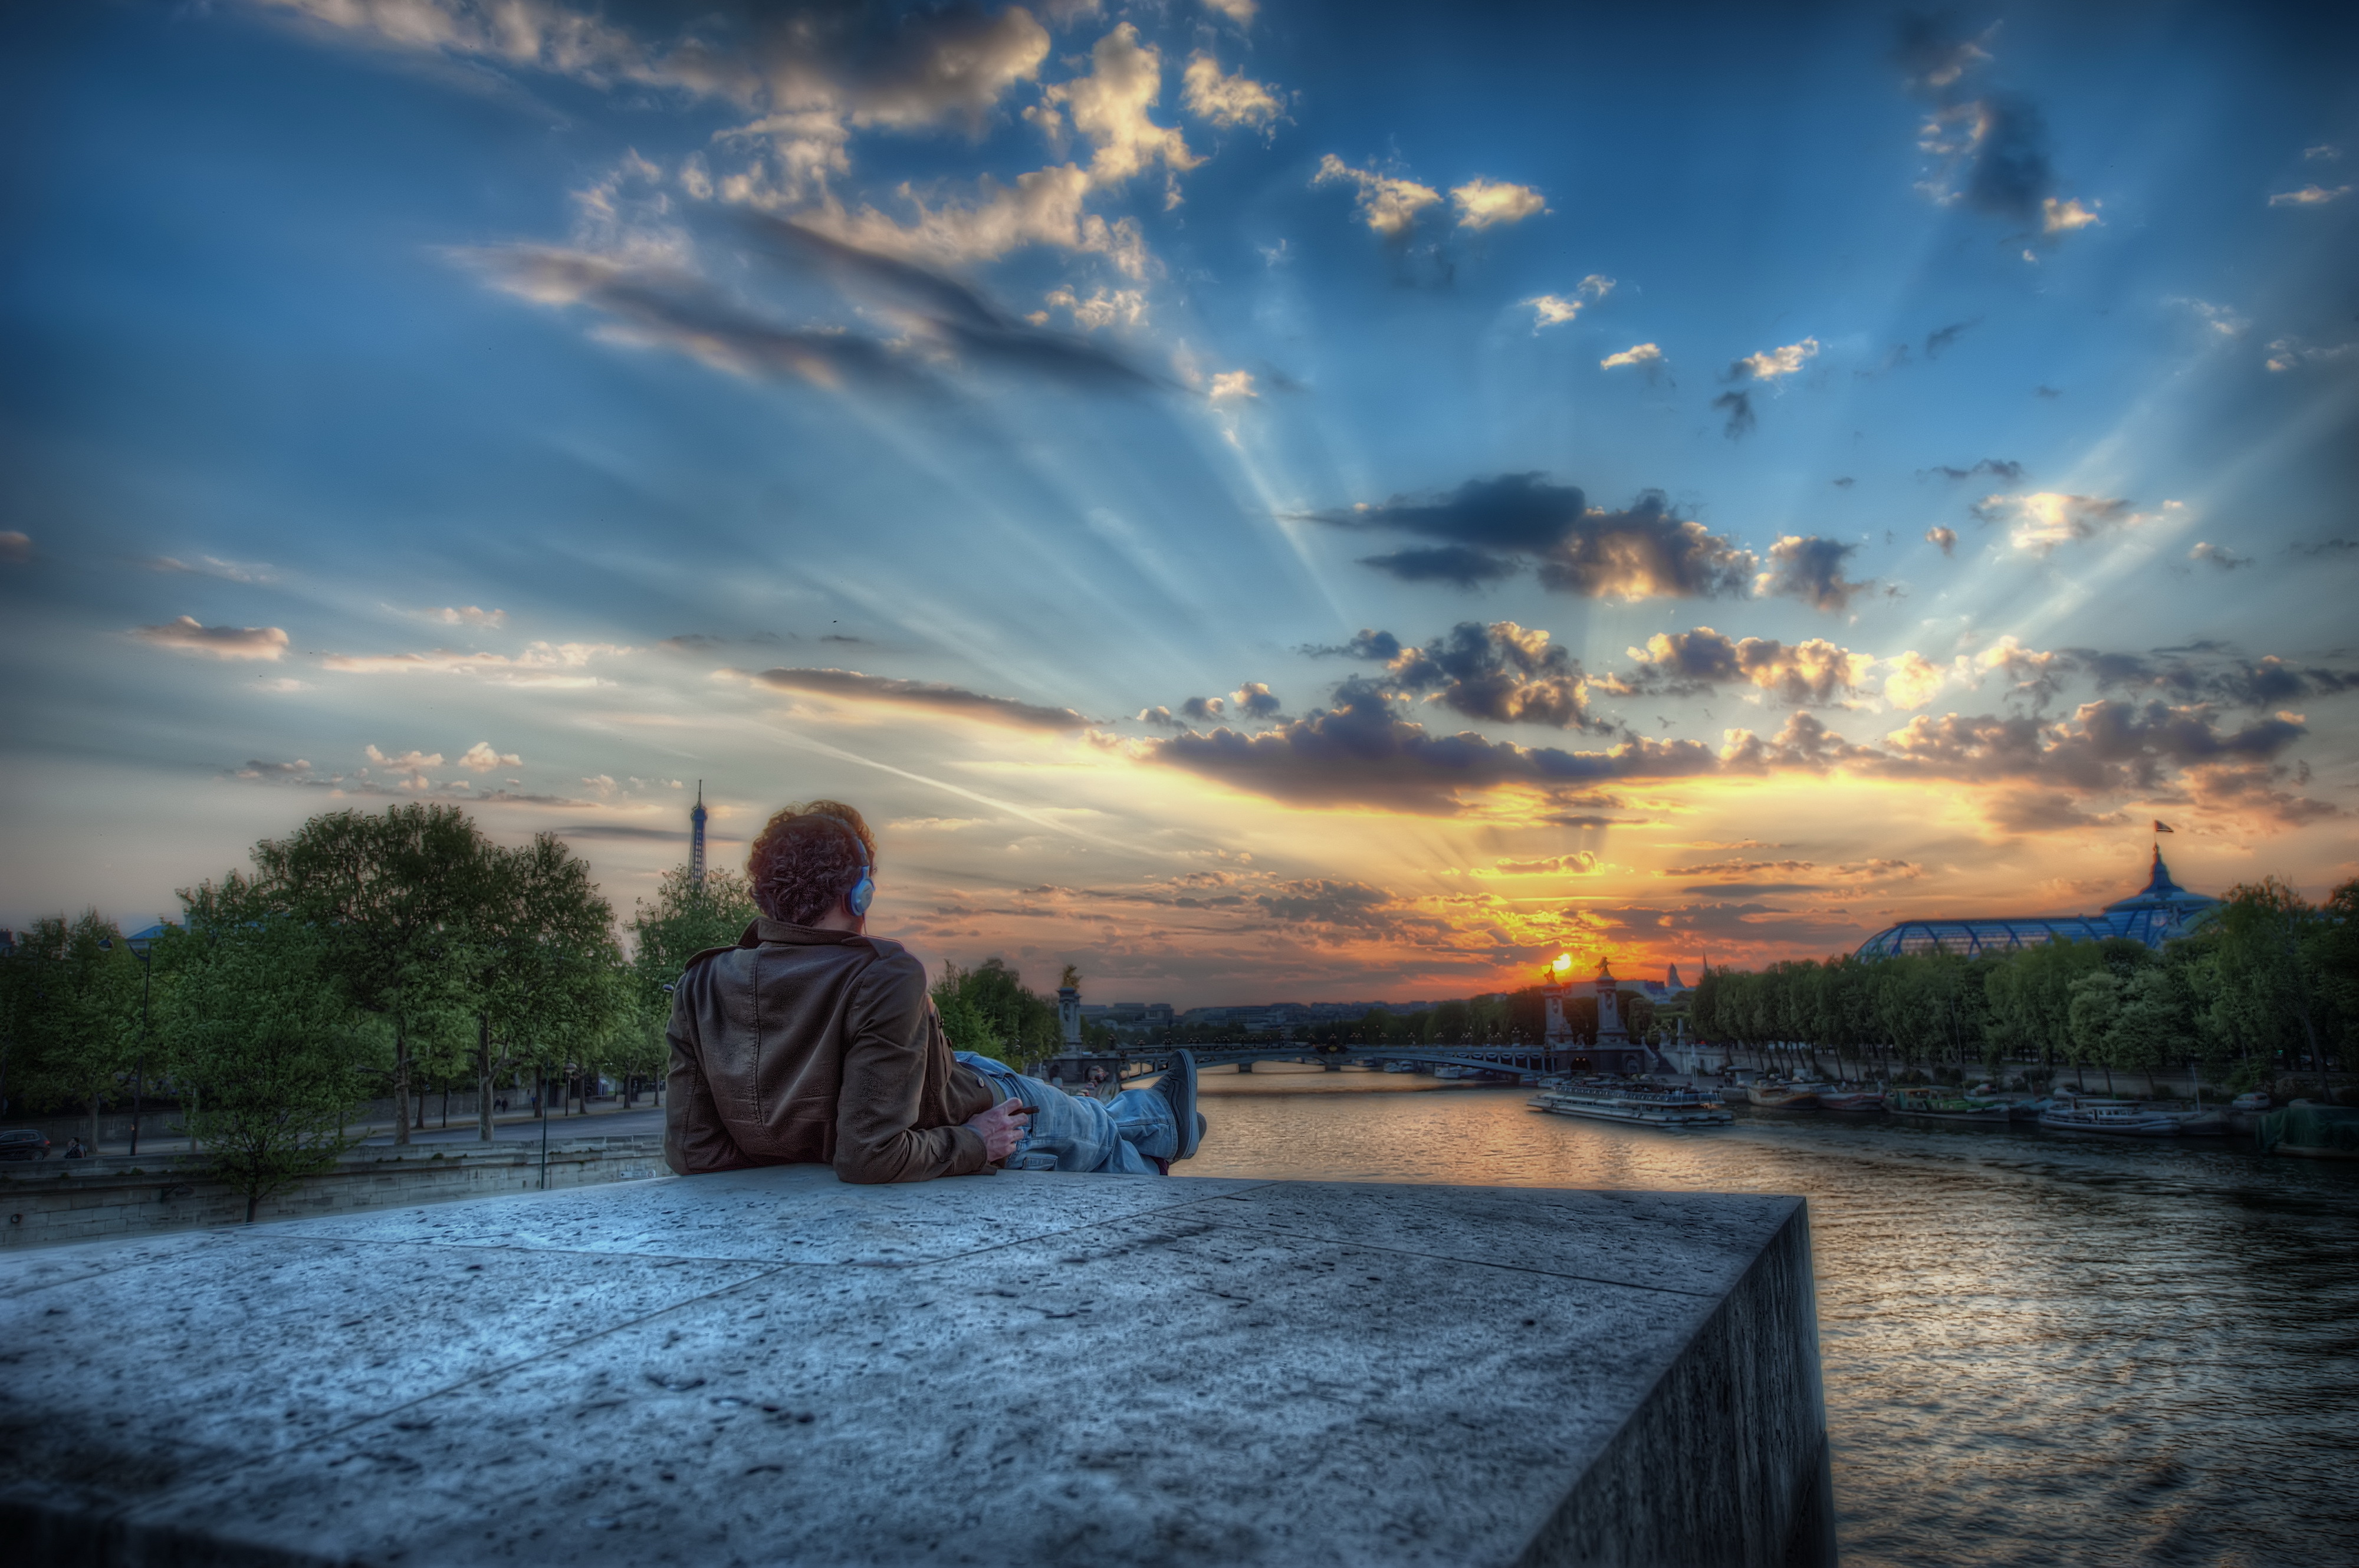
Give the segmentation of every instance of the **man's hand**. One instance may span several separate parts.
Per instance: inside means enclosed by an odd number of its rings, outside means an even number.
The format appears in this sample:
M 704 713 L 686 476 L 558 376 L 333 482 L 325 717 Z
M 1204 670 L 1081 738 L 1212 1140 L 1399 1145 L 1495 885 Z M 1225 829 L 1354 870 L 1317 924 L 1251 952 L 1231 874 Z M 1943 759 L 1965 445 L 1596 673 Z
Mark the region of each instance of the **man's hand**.
M 988 1158 L 995 1162 L 1003 1161 L 1013 1153 L 1028 1128 L 1028 1117 L 1032 1113 L 1017 1100 L 1011 1098 L 969 1118 L 965 1125 L 977 1130 L 985 1140 Z

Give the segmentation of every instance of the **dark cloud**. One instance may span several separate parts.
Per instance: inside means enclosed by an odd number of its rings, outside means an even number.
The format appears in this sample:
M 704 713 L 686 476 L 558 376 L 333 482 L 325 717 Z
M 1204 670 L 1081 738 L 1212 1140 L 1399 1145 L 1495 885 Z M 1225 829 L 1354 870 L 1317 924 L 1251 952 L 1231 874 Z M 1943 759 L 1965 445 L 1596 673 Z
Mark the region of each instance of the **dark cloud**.
M 1979 323 L 1980 317 L 1940 327 L 1928 333 L 1924 341 L 1923 351 L 1927 359 L 1936 359 L 1961 337 Z
M 1930 542 L 1936 544 L 1946 557 L 1953 556 L 1957 537 L 1953 529 L 1941 526 L 1935 526 L 1928 529 L 1924 537 Z
M 2359 540 L 2338 538 L 2312 542 L 2296 542 L 2288 548 L 2294 553 L 2315 558 L 2342 559 L 2359 553 Z
M 1593 724 L 1587 710 L 1587 688 L 1579 663 L 1544 631 L 1532 631 L 1508 621 L 1485 624 L 1461 622 L 1446 635 L 1399 653 L 1387 664 L 1392 684 L 1402 692 L 1430 693 L 1443 705 L 1465 716 L 1505 724 L 1531 723 L 1568 728 L 1612 727 Z
M 1158 705 L 1141 709 L 1136 716 L 1136 721 L 1158 727 L 1173 729 L 1183 729 L 1187 727 L 1185 721 L 1174 715 L 1168 706 Z
M 1384 908 L 1394 900 L 1386 889 L 1353 881 L 1312 878 L 1280 883 L 1273 892 L 1256 895 L 1253 900 L 1270 917 L 1280 921 L 1367 928 L 1386 928 L 1397 922 Z
M 1839 488 L 1848 489 L 1855 485 L 1855 479 L 1851 476 L 1841 476 L 1831 481 L 1832 485 Z
M 1954 484 L 1980 475 L 1989 475 L 2008 483 L 2019 482 L 2025 475 L 2024 466 L 2019 462 L 1984 458 L 1965 468 L 1945 465 L 1917 471 L 1919 479 L 1938 474 Z
M 1313 658 L 1338 656 L 1382 661 L 1388 661 L 1397 657 L 1403 649 L 1397 637 L 1387 631 L 1362 628 L 1346 645 L 1304 645 L 1297 650 Z
M 880 677 L 835 669 L 774 669 L 756 673 L 752 679 L 775 689 L 810 693 L 851 701 L 920 709 L 1030 729 L 1067 731 L 1085 728 L 1091 721 L 1069 709 L 1047 707 L 938 683 Z
M 1416 547 L 1381 555 L 1361 558 L 1360 563 L 1385 572 L 1408 582 L 1443 581 L 1468 588 L 1516 575 L 1521 569 L 1517 562 L 1469 546 Z
M 1266 682 L 1246 682 L 1230 695 L 1230 702 L 1243 717 L 1254 720 L 1266 720 L 1278 714 L 1283 705 Z
M 685 653 L 704 653 L 734 646 L 778 646 L 789 639 L 772 632 L 764 631 L 735 637 L 703 634 L 682 634 L 658 640 L 654 646 L 668 651 Z
M 1736 440 L 1756 428 L 1757 422 L 1748 390 L 1738 389 L 1723 393 L 1712 400 L 1711 407 L 1715 410 L 1726 409 L 1727 417 L 1723 434 L 1730 440 Z
M 1960 36 L 1948 17 L 1911 14 L 1901 20 L 1894 51 L 1910 92 L 1929 103 L 1930 118 L 1919 140 L 1920 148 L 1943 163 L 1950 184 L 1946 194 L 1977 211 L 2049 236 L 2094 220 L 2073 203 L 2055 202 L 2056 180 L 2043 114 L 2032 101 L 2018 93 L 1973 87 L 1970 82 L 1992 58 L 1983 45 L 1990 34 L 1973 39 Z
M 2063 395 L 2061 390 L 2042 384 L 2035 387 L 2035 394 L 2040 397 L 2049 399 L 2060 398 Z
M 1873 585 L 1873 580 L 1854 583 L 1843 576 L 1843 565 L 1859 546 L 1814 536 L 1788 536 L 1777 540 L 1768 551 L 1768 568 L 1756 583 L 1756 591 L 1799 599 L 1822 611 L 1838 612 L 1847 607 L 1851 597 Z
M 2209 706 L 2103 700 L 2084 704 L 2061 726 L 2027 716 L 1919 716 L 1886 737 L 1883 747 L 1870 758 L 1854 747 L 1834 754 L 1837 761 L 1868 760 L 1873 771 L 1893 777 L 1934 777 L 1976 780 L 2033 779 L 2088 795 L 2125 788 L 2150 789 L 2161 781 L 2165 769 L 2220 762 L 2246 763 L 2271 761 L 2308 732 L 2301 724 L 2274 714 L 2230 730 L 2222 728 Z
M 1030 323 L 1003 310 L 968 285 L 909 262 L 853 245 L 788 220 L 750 215 L 742 219 L 778 259 L 790 265 L 799 264 L 826 278 L 842 292 L 887 310 L 907 328 L 935 340 L 963 357 L 1103 389 L 1141 389 L 1164 385 L 1096 343 Z
M 1472 480 L 1439 496 L 1407 496 L 1306 516 L 1334 527 L 1399 532 L 1445 541 L 1440 549 L 1409 549 L 1368 561 L 1409 580 L 1445 579 L 1467 584 L 1512 574 L 1529 563 L 1545 588 L 1583 597 L 1706 596 L 1744 593 L 1755 558 L 1690 518 L 1681 518 L 1659 492 L 1643 492 L 1626 511 L 1591 506 L 1581 487 L 1549 484 L 1537 472 Z
M 1222 716 L 1226 706 L 1223 698 L 1195 696 L 1185 699 L 1180 713 L 1182 719 L 1195 721 L 1211 721 Z
M 1299 804 L 1361 804 L 1421 813 L 1447 813 L 1458 808 L 1461 795 L 1507 784 L 1550 791 L 1585 788 L 1613 779 L 1683 777 L 1714 770 L 1712 752 L 1693 741 L 1657 742 L 1636 737 L 1609 751 L 1579 753 L 1497 743 L 1473 734 L 1440 735 L 1401 718 L 1383 688 L 1356 677 L 1337 688 L 1332 706 L 1253 736 L 1223 728 L 1207 735 L 1185 734 L 1150 744 L 1153 759 L 1255 794 Z
M 2228 548 L 2200 540 L 2190 551 L 2190 559 L 2208 564 L 2224 572 L 2254 565 L 2253 557 L 2239 556 Z
M 2115 690 L 2151 691 L 2180 702 L 2209 702 L 2259 709 L 2359 690 L 2359 670 L 2299 665 L 2273 655 L 2254 660 L 2222 652 L 2215 648 L 2188 650 L 2194 658 L 2162 649 L 2153 656 L 2082 648 L 2065 649 L 2047 657 L 2057 662 L 2060 671 L 2086 673 L 2099 693 Z

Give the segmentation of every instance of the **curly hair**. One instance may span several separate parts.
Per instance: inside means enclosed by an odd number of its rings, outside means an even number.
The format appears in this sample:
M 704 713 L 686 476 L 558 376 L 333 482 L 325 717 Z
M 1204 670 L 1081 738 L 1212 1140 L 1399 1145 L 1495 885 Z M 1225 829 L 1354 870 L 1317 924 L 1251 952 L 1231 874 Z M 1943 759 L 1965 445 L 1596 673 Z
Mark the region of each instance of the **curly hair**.
M 774 815 L 753 844 L 746 868 L 756 905 L 773 920 L 808 926 L 825 915 L 858 881 L 863 866 L 875 868 L 875 839 L 860 813 L 849 805 L 821 800 L 787 807 Z

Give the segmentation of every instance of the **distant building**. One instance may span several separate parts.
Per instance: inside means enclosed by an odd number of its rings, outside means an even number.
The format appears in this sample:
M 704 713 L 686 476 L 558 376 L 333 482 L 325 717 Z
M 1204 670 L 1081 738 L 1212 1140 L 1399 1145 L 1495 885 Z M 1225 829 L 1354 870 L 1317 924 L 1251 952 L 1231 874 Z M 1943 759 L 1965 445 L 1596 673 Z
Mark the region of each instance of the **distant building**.
M 2173 881 L 2157 846 L 2147 885 L 2136 894 L 2109 905 L 2098 915 L 2057 917 L 2013 917 L 1903 921 L 1871 936 L 1857 948 L 1855 956 L 1864 960 L 1936 953 L 1969 957 L 2008 953 L 2053 941 L 2075 942 L 2121 938 L 2137 941 L 2158 950 L 2169 940 L 2187 933 L 2218 905 L 2218 899 L 2187 891 Z

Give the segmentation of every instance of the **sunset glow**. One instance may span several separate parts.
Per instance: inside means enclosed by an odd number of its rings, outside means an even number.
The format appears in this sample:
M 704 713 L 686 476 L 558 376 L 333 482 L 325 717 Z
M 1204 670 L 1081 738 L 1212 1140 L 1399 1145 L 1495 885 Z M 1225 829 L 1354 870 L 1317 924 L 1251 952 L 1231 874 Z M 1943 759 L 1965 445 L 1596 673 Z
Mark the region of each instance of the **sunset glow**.
M 463 802 L 504 842 L 554 829 L 589 858 L 621 911 L 679 862 L 700 779 L 720 866 L 787 800 L 847 800 L 879 829 L 874 924 L 935 964 L 1005 955 L 1038 985 L 1075 964 L 1093 1000 L 1440 999 L 1614 964 L 1632 977 L 1846 951 L 1899 918 L 2088 911 L 2140 886 L 2158 819 L 2178 881 L 2206 893 L 2276 873 L 2315 895 L 2355 872 L 2359 359 L 2348 298 L 2359 136 L 2337 49 L 2222 6 L 2136 33 L 2127 14 L 2053 6 L 1951 30 L 1886 11 L 1658 13 L 1098 5 L 788 18 L 773 8 L 234 0 L 17 9 L 5 26 L 22 156 L 6 312 L 5 923 L 89 906 L 137 924 L 313 812 L 415 798 Z

